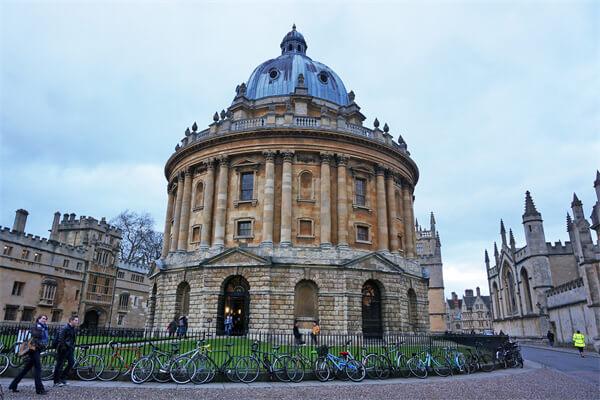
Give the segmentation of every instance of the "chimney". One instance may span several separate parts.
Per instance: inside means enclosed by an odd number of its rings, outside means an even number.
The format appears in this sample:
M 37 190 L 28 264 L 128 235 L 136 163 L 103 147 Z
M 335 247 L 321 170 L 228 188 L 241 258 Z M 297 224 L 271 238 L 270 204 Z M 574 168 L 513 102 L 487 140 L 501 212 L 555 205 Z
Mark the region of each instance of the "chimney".
M 473 297 L 473 290 L 471 289 L 466 289 L 465 292 L 465 297 Z
M 28 214 L 28 211 L 27 211 L 23 209 L 18 209 L 15 214 L 15 217 L 13 226 L 12 230 L 18 233 L 24 233 L 25 231 L 26 222 Z
M 52 241 L 58 241 L 59 237 L 58 228 L 59 226 L 61 213 L 57 211 L 58 212 L 55 212 L 51 230 L 50 237 L 49 239 Z
M 480 288 L 478 287 L 476 287 L 477 298 L 478 297 L 480 297 L 481 296 L 480 292 Z
M 458 298 L 457 294 L 454 292 L 451 293 L 452 297 L 453 300 L 457 300 Z

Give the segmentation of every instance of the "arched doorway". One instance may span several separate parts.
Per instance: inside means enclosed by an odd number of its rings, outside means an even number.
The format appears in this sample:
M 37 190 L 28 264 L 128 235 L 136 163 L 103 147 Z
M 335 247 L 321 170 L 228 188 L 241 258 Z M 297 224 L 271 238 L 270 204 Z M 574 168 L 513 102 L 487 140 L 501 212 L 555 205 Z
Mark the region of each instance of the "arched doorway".
M 362 286 L 362 325 L 363 335 L 367 337 L 381 337 L 383 332 L 381 313 L 381 292 L 376 282 L 369 280 Z
M 176 292 L 176 297 L 174 317 L 178 318 L 181 316 L 188 316 L 189 312 L 190 291 L 191 289 L 189 283 L 183 280 L 178 286 Z
M 530 284 L 529 280 L 530 280 L 527 270 L 524 268 L 522 268 L 521 273 L 522 290 L 525 301 L 526 311 L 528 314 L 533 312 L 533 306 L 532 302 Z
M 99 311 L 95 309 L 91 309 L 86 312 L 84 318 L 83 325 L 82 323 L 81 328 L 89 330 L 95 330 L 99 327 L 100 313 Z
M 318 322 L 318 287 L 313 281 L 307 280 L 302 280 L 296 285 L 295 292 L 295 297 L 294 301 L 295 305 L 294 317 L 295 321 L 298 321 L 300 328 L 311 329 L 314 322 Z
M 417 297 L 415 292 L 413 288 L 411 288 L 407 291 L 408 309 L 408 319 L 411 330 L 416 332 L 418 327 L 418 322 L 417 301 Z
M 244 335 L 248 332 L 250 308 L 249 309 L 250 298 L 249 291 L 250 287 L 246 279 L 239 275 L 235 275 L 228 278 L 224 281 L 219 299 L 218 313 L 217 318 L 217 334 L 225 334 L 224 326 L 225 318 L 231 314 L 233 321 L 232 335 Z

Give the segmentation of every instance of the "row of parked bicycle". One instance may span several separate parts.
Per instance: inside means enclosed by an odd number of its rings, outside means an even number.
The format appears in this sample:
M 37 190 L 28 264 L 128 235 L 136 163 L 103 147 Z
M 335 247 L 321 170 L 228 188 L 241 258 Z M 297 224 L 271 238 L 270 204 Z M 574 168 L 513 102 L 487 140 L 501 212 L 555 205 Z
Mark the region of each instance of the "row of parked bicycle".
M 428 350 L 414 353 L 408 358 L 401 349 L 404 342 L 379 346 L 380 353 L 369 352 L 369 347 L 362 347 L 360 356 L 355 357 L 351 351 L 350 341 L 345 342 L 345 350 L 334 355 L 326 345 L 312 350 L 304 346 L 294 346 L 289 353 L 280 352 L 281 346 L 267 346 L 256 341 L 251 345 L 251 355 L 231 356 L 231 349 L 236 343 L 225 343 L 223 349 L 215 350 L 204 340 L 199 340 L 193 350 L 179 354 L 179 343 L 171 343 L 169 352 L 150 342 L 135 346 L 110 342 L 111 355 L 105 356 L 88 353 L 90 346 L 79 346 L 74 369 L 81 380 L 113 380 L 128 374 L 132 382 L 139 384 L 149 381 L 204 384 L 210 382 L 218 375 L 225 376 L 229 381 L 249 383 L 254 382 L 264 372 L 270 379 L 285 382 L 300 382 L 311 372 L 318 380 L 347 379 L 358 382 L 367 377 L 374 379 L 386 379 L 393 376 L 425 378 L 432 372 L 439 376 L 448 376 L 462 373 L 469 374 L 477 371 L 490 372 L 497 368 L 523 367 L 523 361 L 518 343 L 507 341 L 492 354 L 482 351 L 480 345 L 460 351 L 456 348 L 444 347 L 434 353 Z M 9 348 L 0 349 L 0 375 L 10 366 L 17 368 L 24 362 Z M 56 355 L 52 349 L 41 353 L 42 367 L 42 379 L 48 380 L 52 378 Z M 146 344 L 150 346 L 150 353 L 142 356 L 142 347 Z

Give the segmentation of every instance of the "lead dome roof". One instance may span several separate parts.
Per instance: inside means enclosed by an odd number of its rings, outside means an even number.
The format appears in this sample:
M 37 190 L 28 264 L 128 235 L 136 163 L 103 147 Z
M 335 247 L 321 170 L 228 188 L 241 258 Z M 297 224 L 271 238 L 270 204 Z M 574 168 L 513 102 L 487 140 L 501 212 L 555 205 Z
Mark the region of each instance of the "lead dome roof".
M 329 67 L 312 59 L 306 55 L 307 44 L 302 34 L 296 30 L 295 24 L 291 31 L 285 35 L 280 45 L 282 53 L 279 57 L 266 61 L 258 66 L 252 73 L 247 84 L 246 97 L 253 100 L 274 96 L 290 95 L 298 85 L 298 78 L 301 73 L 304 78 L 304 85 L 308 91 L 308 95 L 327 100 L 342 106 L 350 105 L 350 101 L 344 84 L 337 74 Z

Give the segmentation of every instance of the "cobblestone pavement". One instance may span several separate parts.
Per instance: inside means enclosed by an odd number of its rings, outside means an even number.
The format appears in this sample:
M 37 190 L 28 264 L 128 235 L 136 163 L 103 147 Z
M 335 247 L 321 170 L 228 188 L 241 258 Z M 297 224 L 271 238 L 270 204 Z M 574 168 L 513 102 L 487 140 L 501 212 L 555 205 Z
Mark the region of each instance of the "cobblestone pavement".
M 518 369 L 446 378 L 431 377 L 425 380 L 409 379 L 398 379 L 383 381 L 365 381 L 361 383 L 343 382 L 306 382 L 298 384 L 271 383 L 237 384 L 213 384 L 202 386 L 162 384 L 146 384 L 139 386 L 124 382 L 73 382 L 70 386 L 59 388 L 49 388 L 49 395 L 38 398 L 69 400 L 120 399 L 134 400 L 189 399 L 225 400 L 238 399 L 275 399 L 279 400 L 316 399 L 398 399 L 412 398 L 417 399 L 479 399 L 483 398 L 502 399 L 597 399 L 600 388 L 555 370 L 531 366 L 524 369 Z M 7 393 L 6 388 L 10 380 L 3 377 L 0 382 L 4 390 L 5 399 L 36 399 L 30 378 L 23 382 L 20 393 Z

